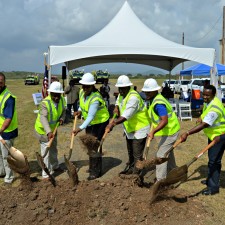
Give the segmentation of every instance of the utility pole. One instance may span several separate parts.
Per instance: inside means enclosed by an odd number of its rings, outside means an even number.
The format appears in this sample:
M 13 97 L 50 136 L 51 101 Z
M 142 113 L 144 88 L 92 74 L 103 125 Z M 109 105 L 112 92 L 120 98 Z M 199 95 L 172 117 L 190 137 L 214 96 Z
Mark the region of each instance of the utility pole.
M 225 24 L 225 5 L 223 8 L 223 22 L 222 37 L 222 50 L 221 54 L 222 54 L 221 60 L 221 64 L 224 64 L 224 38 L 225 34 L 224 36 Z
M 184 31 L 182 34 L 182 45 L 184 45 Z M 182 62 L 182 70 L 184 70 L 184 62 Z M 183 80 L 183 76 L 182 78 L 180 74 L 180 80 Z

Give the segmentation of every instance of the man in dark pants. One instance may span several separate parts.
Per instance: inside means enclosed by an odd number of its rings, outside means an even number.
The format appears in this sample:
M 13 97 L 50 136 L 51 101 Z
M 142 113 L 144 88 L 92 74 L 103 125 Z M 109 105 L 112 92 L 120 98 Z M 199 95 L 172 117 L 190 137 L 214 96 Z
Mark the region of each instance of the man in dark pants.
M 114 111 L 119 117 L 118 119 L 114 120 L 114 122 L 109 124 L 106 129 L 112 130 L 112 128 L 118 124 L 123 123 L 124 131 L 126 135 L 127 148 L 128 152 L 129 161 L 126 167 L 120 174 L 140 174 L 140 172 L 135 166 L 136 162 L 143 159 L 143 153 L 145 145 L 147 134 L 150 128 L 148 117 L 147 110 L 142 99 L 138 93 L 131 87 L 133 85 L 129 79 L 126 75 L 121 75 L 118 79 L 116 85 L 119 90 L 119 95 L 117 99 L 116 104 Z
M 208 175 L 207 179 L 200 182 L 207 185 L 207 188 L 202 191 L 202 195 L 213 195 L 219 192 L 219 182 L 221 170 L 221 162 L 225 147 L 225 141 L 218 141 L 218 136 L 223 135 L 225 128 L 225 112 L 224 107 L 222 103 L 216 96 L 216 89 L 213 85 L 209 85 L 203 89 L 203 96 L 204 102 L 203 111 L 200 117 L 197 121 L 199 124 L 185 133 L 181 135 L 182 142 L 186 141 L 187 137 L 192 134 L 196 133 L 203 130 L 205 134 L 208 138 L 210 143 L 213 139 L 217 139 L 217 144 L 216 144 L 208 150 L 208 156 L 209 160 L 208 165 Z

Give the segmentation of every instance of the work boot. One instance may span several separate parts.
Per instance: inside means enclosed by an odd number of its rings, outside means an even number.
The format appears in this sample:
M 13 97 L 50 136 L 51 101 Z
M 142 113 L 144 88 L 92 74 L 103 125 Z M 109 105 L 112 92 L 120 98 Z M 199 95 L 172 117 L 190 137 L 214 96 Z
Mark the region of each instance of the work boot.
M 89 180 L 93 180 L 100 177 L 101 176 L 102 164 L 102 157 L 98 157 L 94 158 L 95 157 L 90 157 L 90 170 L 89 177 L 87 179 Z
M 133 174 L 133 169 L 134 169 L 133 165 L 135 164 L 131 163 L 133 164 L 128 164 L 127 162 L 127 164 L 123 171 L 122 171 L 118 174 L 123 174 L 128 175 Z

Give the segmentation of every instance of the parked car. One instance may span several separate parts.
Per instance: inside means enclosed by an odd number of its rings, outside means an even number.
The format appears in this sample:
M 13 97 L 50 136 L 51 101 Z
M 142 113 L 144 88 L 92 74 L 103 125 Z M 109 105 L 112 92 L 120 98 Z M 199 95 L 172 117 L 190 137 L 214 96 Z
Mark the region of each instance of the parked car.
M 199 89 L 202 93 L 203 89 L 204 81 L 206 78 L 194 78 L 190 80 L 187 87 L 188 87 L 188 93 L 190 93 L 191 95 L 192 89 Z
M 169 79 L 165 80 L 164 80 L 162 84 L 162 88 L 164 88 L 166 83 L 167 83 L 171 90 L 174 91 L 174 84 L 176 81 L 177 80 L 170 79 L 170 83 L 169 80 Z
M 188 90 L 188 86 L 189 80 L 177 80 L 174 84 L 174 93 L 178 93 L 187 92 Z

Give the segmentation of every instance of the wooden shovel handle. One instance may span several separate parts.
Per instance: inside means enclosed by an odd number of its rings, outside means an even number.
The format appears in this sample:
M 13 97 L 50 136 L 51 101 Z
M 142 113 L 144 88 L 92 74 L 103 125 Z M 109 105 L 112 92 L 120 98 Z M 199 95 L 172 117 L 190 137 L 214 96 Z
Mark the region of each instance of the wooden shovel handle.
M 99 153 L 103 143 L 107 135 L 110 131 L 111 130 L 106 129 L 102 138 L 99 146 L 97 152 Z M 112 118 L 110 122 L 109 121 L 110 124 L 113 123 L 113 122 L 117 115 L 118 114 L 114 113 Z
M 54 139 L 54 137 L 57 131 L 58 125 L 59 127 L 59 122 L 57 122 L 56 126 L 53 132 L 53 136 L 50 140 L 47 147 L 50 148 L 52 143 Z
M 176 141 L 170 149 L 164 154 L 164 158 L 167 158 L 169 154 L 173 149 L 174 151 L 174 147 L 175 149 L 182 141 L 181 137 L 180 139 Z
M 210 148 L 215 145 L 215 141 L 213 140 L 210 144 L 206 146 L 203 150 L 196 155 L 195 158 L 197 158 L 197 159 L 202 155 Z
M 195 156 L 194 157 L 190 162 L 186 164 L 188 168 L 191 164 L 192 164 L 200 157 L 210 148 L 215 144 L 215 141 L 214 140 L 208 145 L 200 152 Z
M 71 138 L 70 149 L 74 148 L 73 147 L 74 138 L 75 136 L 73 132 Z M 77 118 L 77 114 L 74 119 L 73 130 L 77 129 L 76 128 Z
M 72 131 L 71 140 L 69 152 L 68 157 L 67 159 L 65 155 L 64 155 L 67 160 L 70 160 L 72 153 L 73 145 L 74 141 L 74 137 L 75 137 L 74 133 Z M 77 129 L 76 128 L 77 118 L 79 116 L 76 115 L 74 119 L 73 130 Z
M 50 140 L 47 147 L 45 152 L 43 156 L 41 157 L 45 158 L 49 150 L 54 139 L 54 137 L 57 131 L 58 125 L 59 127 L 59 122 L 57 122 L 56 126 L 53 132 L 53 136 Z

